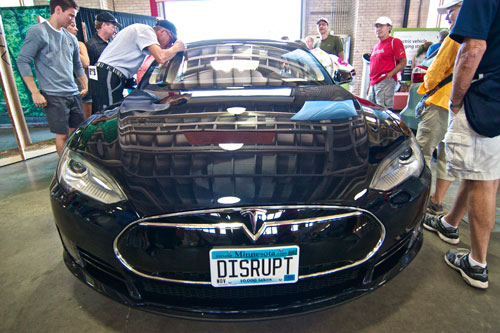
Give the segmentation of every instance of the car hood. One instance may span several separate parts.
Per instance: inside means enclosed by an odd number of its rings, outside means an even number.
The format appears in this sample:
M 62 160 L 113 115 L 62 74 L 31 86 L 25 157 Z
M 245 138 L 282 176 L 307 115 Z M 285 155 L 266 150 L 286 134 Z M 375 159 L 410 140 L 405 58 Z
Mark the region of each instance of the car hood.
M 73 136 L 69 146 L 109 171 L 121 186 L 130 201 L 142 216 L 188 210 L 217 208 L 227 206 L 218 202 L 225 197 L 237 197 L 240 201 L 231 205 L 242 206 L 304 204 L 343 204 L 362 206 L 356 195 L 368 189 L 373 174 L 380 161 L 402 141 L 405 135 L 398 122 L 386 112 L 357 99 L 346 90 L 337 86 L 316 86 L 288 89 L 279 88 L 263 91 L 247 91 L 245 96 L 227 90 L 208 93 L 190 92 L 163 96 L 138 89 L 128 96 L 121 106 L 94 117 Z M 227 150 L 223 144 L 240 144 L 238 150 Z

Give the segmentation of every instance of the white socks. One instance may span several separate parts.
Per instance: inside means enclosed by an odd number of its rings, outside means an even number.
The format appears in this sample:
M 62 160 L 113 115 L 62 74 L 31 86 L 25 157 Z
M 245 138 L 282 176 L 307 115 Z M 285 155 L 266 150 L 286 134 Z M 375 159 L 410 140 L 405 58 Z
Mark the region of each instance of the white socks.
M 453 226 L 446 222 L 444 216 L 441 219 L 441 223 L 442 223 L 444 227 L 448 228 L 452 228 L 455 229 L 458 227 Z
M 487 264 L 486 263 L 484 264 L 480 263 L 473 259 L 471 255 L 470 256 L 470 252 L 468 256 L 469 263 L 472 267 L 475 266 L 479 266 L 483 268 L 486 268 Z

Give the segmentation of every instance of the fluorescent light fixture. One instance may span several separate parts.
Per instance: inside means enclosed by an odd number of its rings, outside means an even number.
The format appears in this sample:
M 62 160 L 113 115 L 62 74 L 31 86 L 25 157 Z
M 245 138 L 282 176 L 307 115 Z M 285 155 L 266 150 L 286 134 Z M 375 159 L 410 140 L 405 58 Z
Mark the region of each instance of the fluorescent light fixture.
M 276 96 L 287 97 L 291 96 L 292 89 L 288 88 L 281 88 L 277 89 L 262 89 L 224 90 L 211 90 L 189 91 L 182 92 L 189 94 L 193 97 L 202 97 L 225 96 Z
M 227 111 L 232 114 L 234 115 L 238 115 L 244 113 L 246 110 L 246 108 L 242 107 L 229 107 L 231 108 L 227 108 Z
M 217 200 L 218 203 L 223 204 L 231 204 L 238 203 L 241 199 L 237 197 L 229 196 L 225 197 L 222 197 L 218 199 Z
M 244 144 L 242 143 L 222 143 L 218 144 L 218 146 L 223 149 L 229 151 L 234 151 L 239 149 L 243 147 Z
M 236 69 L 240 71 L 249 70 L 256 70 L 259 65 L 259 60 L 214 60 L 210 62 L 211 67 L 216 70 L 219 71 L 229 72 L 233 69 Z

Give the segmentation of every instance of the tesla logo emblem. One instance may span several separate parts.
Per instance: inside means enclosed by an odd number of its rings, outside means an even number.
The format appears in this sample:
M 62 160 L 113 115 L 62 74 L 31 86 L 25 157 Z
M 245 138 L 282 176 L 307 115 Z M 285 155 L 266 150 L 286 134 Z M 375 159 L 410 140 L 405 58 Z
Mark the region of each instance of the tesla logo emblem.
M 245 217 L 249 216 L 252 227 L 252 232 L 255 236 L 257 232 L 257 225 L 259 218 L 261 221 L 265 220 L 266 214 L 267 216 L 267 211 L 263 209 L 251 209 L 249 210 L 245 210 L 241 211 L 241 215 Z

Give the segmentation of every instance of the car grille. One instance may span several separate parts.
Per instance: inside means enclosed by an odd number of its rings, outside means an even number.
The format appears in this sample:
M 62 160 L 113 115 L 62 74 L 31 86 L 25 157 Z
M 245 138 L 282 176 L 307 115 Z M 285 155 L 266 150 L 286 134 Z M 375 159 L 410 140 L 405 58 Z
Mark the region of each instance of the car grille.
M 194 284 L 210 284 L 209 251 L 215 248 L 253 248 L 297 244 L 300 248 L 300 263 L 299 270 L 300 280 L 338 272 L 362 264 L 376 254 L 385 236 L 385 228 L 371 213 L 357 208 L 330 206 L 263 206 L 257 208 L 247 207 L 185 212 L 145 218 L 131 224 L 116 238 L 114 247 L 117 257 L 127 269 L 149 279 L 171 282 Z M 248 219 L 247 211 L 258 211 L 259 215 L 253 223 Z
M 162 282 L 150 280 L 142 280 L 142 284 L 144 291 L 163 295 L 168 295 L 174 297 L 181 297 L 203 299 L 242 299 L 269 298 L 275 296 L 279 296 L 309 294 L 331 288 L 349 283 L 353 284 L 359 282 L 360 272 L 357 268 L 336 273 L 331 275 L 305 280 L 292 284 L 287 284 L 268 286 L 242 287 L 237 287 L 215 288 L 211 286 L 183 285 Z
M 124 281 L 124 279 L 120 272 L 115 269 L 103 261 L 84 250 L 78 247 L 79 248 L 77 248 L 82 259 L 85 263 L 92 266 L 96 269 L 118 280 Z

